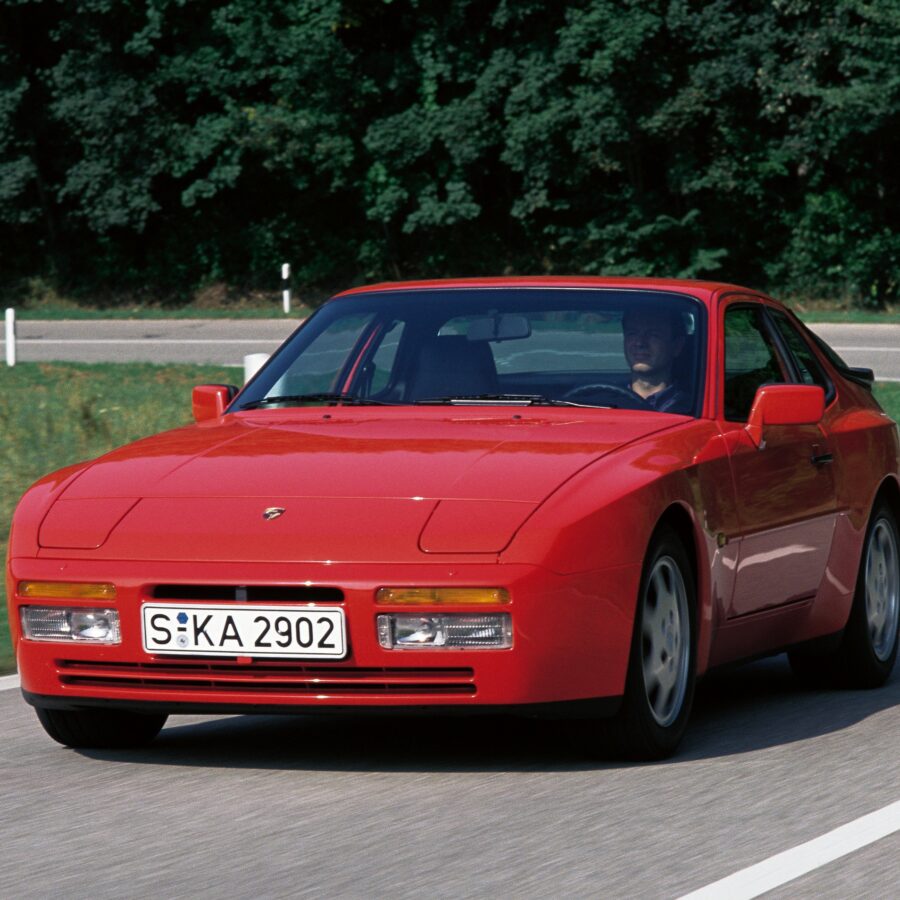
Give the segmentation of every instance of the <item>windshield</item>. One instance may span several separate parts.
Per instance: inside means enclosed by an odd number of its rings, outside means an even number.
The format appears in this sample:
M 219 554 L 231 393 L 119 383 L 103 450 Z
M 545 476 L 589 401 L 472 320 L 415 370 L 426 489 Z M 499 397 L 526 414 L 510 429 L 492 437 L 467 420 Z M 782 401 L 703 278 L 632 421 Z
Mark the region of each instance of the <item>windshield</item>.
M 288 406 L 307 403 L 544 405 L 568 405 L 652 410 L 697 416 L 704 369 L 704 308 L 698 301 L 682 295 L 657 291 L 511 287 L 507 288 L 452 288 L 372 292 L 337 299 L 325 304 L 284 345 L 239 397 L 233 409 Z

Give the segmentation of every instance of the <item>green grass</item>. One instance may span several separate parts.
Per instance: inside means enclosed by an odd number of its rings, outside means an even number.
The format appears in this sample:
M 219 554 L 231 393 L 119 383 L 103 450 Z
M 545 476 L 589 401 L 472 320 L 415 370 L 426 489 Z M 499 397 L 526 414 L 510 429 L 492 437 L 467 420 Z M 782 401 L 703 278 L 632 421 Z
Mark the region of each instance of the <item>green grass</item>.
M 895 421 L 900 422 L 900 383 L 896 382 L 883 382 L 875 385 L 875 395 L 884 409 Z
M 0 370 L 0 559 L 5 560 L 10 519 L 18 499 L 29 485 L 48 472 L 82 460 L 93 458 L 119 445 L 156 432 L 188 423 L 191 419 L 191 388 L 198 383 L 233 383 L 234 370 L 213 366 L 131 364 L 105 364 L 101 365 L 28 363 Z M 6 617 L 5 584 L 0 584 L 0 674 L 14 669 Z
M 82 460 L 93 458 L 116 446 L 190 421 L 190 392 L 193 385 L 208 382 L 232 382 L 234 370 L 209 366 L 133 364 L 46 364 L 26 363 L 0 372 L 0 559 L 5 559 L 9 521 L 18 498 L 31 483 L 48 472 Z M 6 618 L 5 585 L 0 585 L 0 674 L 14 670 Z M 877 384 L 876 395 L 890 416 L 900 421 L 900 383 Z

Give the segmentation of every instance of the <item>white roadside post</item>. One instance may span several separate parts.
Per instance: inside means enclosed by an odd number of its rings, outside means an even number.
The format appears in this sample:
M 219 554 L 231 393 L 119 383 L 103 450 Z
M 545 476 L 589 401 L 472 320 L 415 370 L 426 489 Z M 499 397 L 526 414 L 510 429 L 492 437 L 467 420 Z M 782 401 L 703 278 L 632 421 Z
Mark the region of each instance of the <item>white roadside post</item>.
M 243 359 L 244 369 L 244 383 L 246 384 L 267 361 L 269 358 L 269 354 L 263 353 L 246 354 Z
M 7 308 L 5 312 L 5 347 L 6 363 L 10 368 L 16 364 L 16 346 L 15 323 L 15 312 L 14 308 Z
M 283 310 L 285 314 L 289 314 L 291 309 L 291 293 L 289 284 L 290 274 L 290 264 L 286 262 L 282 264 L 281 270 L 282 284 Z

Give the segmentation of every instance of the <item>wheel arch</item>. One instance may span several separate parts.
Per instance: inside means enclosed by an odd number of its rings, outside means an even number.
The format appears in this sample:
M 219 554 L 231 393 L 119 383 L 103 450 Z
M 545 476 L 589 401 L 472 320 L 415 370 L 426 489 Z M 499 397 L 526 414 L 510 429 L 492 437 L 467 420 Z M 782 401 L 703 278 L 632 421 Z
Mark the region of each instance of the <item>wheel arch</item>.
M 849 601 L 846 606 L 846 612 L 842 625 L 842 629 L 846 627 L 851 617 L 858 574 L 863 563 L 863 556 L 865 552 L 866 535 L 872 522 L 875 510 L 882 501 L 886 503 L 893 514 L 896 522 L 900 525 L 900 485 L 896 476 L 890 473 L 885 476 L 871 495 L 871 500 L 868 507 L 861 503 L 864 514 L 860 519 L 859 528 L 853 534 L 857 541 L 853 558 L 852 581 L 855 590 L 850 593 Z M 835 550 L 833 546 L 832 553 L 833 558 Z
M 661 515 L 654 530 L 651 542 L 658 532 L 660 528 L 668 526 L 672 529 L 683 543 L 692 567 L 692 574 L 699 593 L 699 562 L 698 557 L 699 547 L 696 537 L 694 521 L 689 512 L 681 505 L 673 502 Z
M 691 568 L 696 592 L 693 608 L 695 619 L 696 663 L 698 676 L 707 669 L 712 640 L 712 624 L 713 620 L 711 600 L 710 582 L 711 574 L 705 556 L 705 547 L 695 518 L 691 510 L 681 503 L 673 502 L 661 513 L 648 544 L 648 551 L 661 528 L 669 527 L 683 544 Z
M 877 506 L 880 500 L 884 500 L 888 505 L 894 515 L 896 521 L 900 524 L 900 485 L 895 477 L 888 475 L 879 486 L 874 498 L 871 509 L 872 511 Z M 871 519 L 871 510 L 869 516 Z

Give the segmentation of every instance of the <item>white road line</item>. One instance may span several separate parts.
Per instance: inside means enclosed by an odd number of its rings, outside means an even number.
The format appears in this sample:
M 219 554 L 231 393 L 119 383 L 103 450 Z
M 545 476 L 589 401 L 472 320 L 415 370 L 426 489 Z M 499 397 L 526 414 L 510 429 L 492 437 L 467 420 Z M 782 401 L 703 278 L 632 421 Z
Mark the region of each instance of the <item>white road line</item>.
M 10 690 L 18 689 L 20 686 L 20 680 L 18 674 L 0 677 L 0 692 Z
M 750 900 L 853 852 L 878 841 L 900 830 L 900 800 L 883 808 L 837 828 L 815 839 L 785 851 L 684 896 L 679 900 Z
M 833 349 L 839 352 L 884 352 L 893 353 L 900 352 L 900 348 L 896 347 L 872 346 L 867 347 L 863 346 L 835 346 Z

